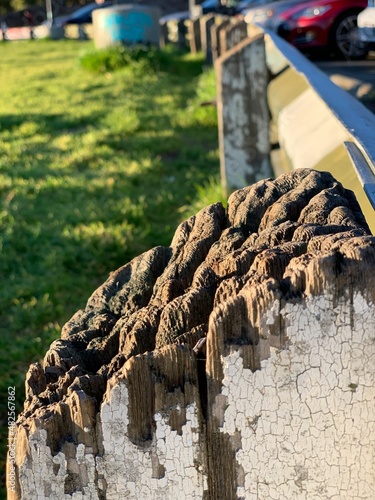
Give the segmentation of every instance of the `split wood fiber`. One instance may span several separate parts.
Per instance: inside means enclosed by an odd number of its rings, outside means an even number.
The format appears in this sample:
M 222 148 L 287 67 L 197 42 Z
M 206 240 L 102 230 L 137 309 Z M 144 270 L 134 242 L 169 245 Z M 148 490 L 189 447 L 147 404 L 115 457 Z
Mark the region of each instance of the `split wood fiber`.
M 375 490 L 375 288 L 374 283 L 375 243 L 353 194 L 328 174 L 302 168 L 273 180 L 263 180 L 231 194 L 226 211 L 220 203 L 205 208 L 179 226 L 169 248 L 155 247 L 117 270 L 89 297 L 86 308 L 77 312 L 62 329 L 61 338 L 52 343 L 42 364 L 33 364 L 26 375 L 26 401 L 15 431 L 17 491 L 9 493 L 9 499 L 116 499 L 123 498 L 172 499 L 180 498 L 213 500 L 258 499 L 372 498 Z

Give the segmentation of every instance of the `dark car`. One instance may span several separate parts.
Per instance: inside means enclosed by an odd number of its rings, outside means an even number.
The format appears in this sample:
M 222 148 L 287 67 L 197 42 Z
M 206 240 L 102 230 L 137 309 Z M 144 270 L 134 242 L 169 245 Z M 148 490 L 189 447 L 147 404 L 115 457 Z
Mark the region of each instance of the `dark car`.
M 274 1 L 266 0 L 260 5 L 255 5 L 243 11 L 246 22 L 251 23 L 256 23 L 268 29 L 274 30 L 279 23 L 279 15 L 283 12 L 295 6 L 301 5 L 301 6 L 310 1 L 311 0 L 286 0 Z
M 169 14 L 166 15 L 160 18 L 160 23 L 163 24 L 172 21 L 181 21 L 188 20 L 190 16 L 190 12 L 188 10 L 184 11 L 181 11 Z M 202 14 L 211 13 L 209 12 L 214 12 L 218 5 L 218 0 L 206 0 L 199 6 L 197 6 L 202 8 Z
M 303 51 L 310 51 L 314 49 L 322 49 L 341 58 L 352 59 L 359 59 L 365 57 L 368 52 L 368 45 L 359 39 L 357 24 L 357 16 L 367 5 L 367 0 L 321 0 L 305 1 L 281 0 L 281 1 L 268 4 L 260 9 L 253 9 L 245 13 L 246 22 L 255 22 L 267 28 L 275 31 L 282 37 L 298 48 Z
M 100 4 L 96 3 L 92 3 L 88 4 L 83 7 L 76 10 L 72 13 L 68 15 L 60 16 L 53 19 L 53 24 L 58 27 L 62 27 L 68 24 L 87 24 L 92 23 L 92 13 L 94 10 L 113 6 L 114 2 L 112 1 L 108 1 Z
M 241 13 L 245 9 L 247 9 L 254 5 L 257 0 L 239 0 L 229 1 L 225 2 L 225 0 L 220 1 L 218 0 L 206 0 L 200 4 L 196 4 L 199 13 L 203 15 L 211 13 L 217 13 L 229 15 L 235 15 Z M 163 16 L 160 20 L 161 24 L 171 21 L 184 21 L 190 18 L 190 11 L 181 11 Z

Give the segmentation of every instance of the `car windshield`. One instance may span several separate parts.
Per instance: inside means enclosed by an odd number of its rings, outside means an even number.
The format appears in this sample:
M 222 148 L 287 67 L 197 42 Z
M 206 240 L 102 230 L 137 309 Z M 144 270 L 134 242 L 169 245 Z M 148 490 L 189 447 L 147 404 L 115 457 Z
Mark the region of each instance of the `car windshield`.
M 242 0 L 238 5 L 238 9 L 240 10 L 251 9 L 251 8 L 265 5 L 271 3 L 271 0 Z
M 98 4 L 94 3 L 96 4 L 89 4 L 75 11 L 71 16 L 72 20 L 73 19 L 79 18 L 85 15 L 89 14 L 94 10 L 98 8 L 100 8 L 104 6 L 103 4 Z
M 200 5 L 204 8 L 209 8 L 214 7 L 219 3 L 218 0 L 206 0 Z

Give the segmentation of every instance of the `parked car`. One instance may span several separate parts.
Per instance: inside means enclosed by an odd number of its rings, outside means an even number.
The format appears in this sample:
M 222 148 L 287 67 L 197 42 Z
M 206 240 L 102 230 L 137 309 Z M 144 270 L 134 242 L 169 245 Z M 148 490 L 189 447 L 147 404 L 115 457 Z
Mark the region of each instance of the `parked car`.
M 237 4 L 236 9 L 238 14 L 244 15 L 245 12 L 256 7 L 261 7 L 265 5 L 270 3 L 272 1 L 276 2 L 276 0 L 242 0 Z
M 370 43 L 373 48 L 375 45 L 375 0 L 368 0 L 368 4 L 366 8 L 358 15 L 358 27 L 359 37 L 361 41 L 365 42 Z
M 237 0 L 231 1 L 226 2 L 218 0 L 206 0 L 201 3 L 196 5 L 196 6 L 202 15 L 213 13 L 223 14 L 230 15 L 234 15 L 238 14 L 256 4 L 255 2 L 260 1 L 258 0 Z M 160 23 L 163 24 L 170 21 L 184 21 L 190 19 L 190 12 L 188 10 L 180 12 L 172 13 L 164 16 L 160 19 Z M 264 2 L 270 0 L 260 0 Z
M 0 25 L 3 29 L 17 27 L 28 26 L 33 25 L 40 24 L 44 22 L 46 18 L 46 12 L 44 8 L 39 6 L 33 6 L 26 9 L 11 12 L 4 15 L 0 17 Z
M 278 15 L 290 8 L 291 7 L 300 5 L 311 0 L 285 0 L 277 1 L 267 0 L 260 5 L 255 5 L 250 8 L 243 11 L 243 15 L 245 16 L 245 20 L 249 23 L 253 23 L 260 24 L 262 27 L 276 31 L 276 30 L 280 22 Z
M 181 21 L 188 20 L 190 16 L 189 10 L 184 10 L 186 11 L 181 11 L 173 13 L 168 14 L 160 18 L 160 23 L 163 24 L 167 22 L 174 21 Z M 200 6 L 202 9 L 202 14 L 206 14 L 214 11 L 218 8 L 219 2 L 218 0 L 205 0 Z
M 251 3 L 258 0 L 249 0 L 241 1 L 237 0 L 231 1 L 224 5 L 224 1 L 216 0 L 206 0 L 195 6 L 195 12 L 192 17 L 197 17 L 211 13 L 230 15 L 236 15 L 242 10 L 238 7 L 240 3 L 243 9 L 248 8 Z M 181 22 L 183 25 L 183 30 L 187 29 L 185 22 L 189 20 L 191 16 L 191 12 L 187 10 L 169 14 L 161 17 L 159 21 L 162 26 L 166 26 L 168 31 L 168 38 L 170 42 L 177 43 L 179 30 L 178 26 Z
M 86 5 L 76 10 L 69 15 L 59 16 L 53 19 L 53 24 L 58 27 L 62 27 L 68 24 L 85 24 L 92 23 L 92 13 L 94 10 L 112 6 L 115 3 L 112 1 L 108 1 L 100 4 L 94 2 Z
M 367 55 L 369 48 L 367 44 L 360 40 L 357 24 L 357 16 L 367 5 L 367 0 L 312 0 L 306 1 L 282 0 L 279 2 L 267 4 L 261 8 L 245 12 L 245 18 L 247 22 L 255 22 L 267 28 L 275 31 L 282 37 L 303 51 L 314 49 L 324 49 L 341 58 L 350 59 L 358 59 L 363 58 Z

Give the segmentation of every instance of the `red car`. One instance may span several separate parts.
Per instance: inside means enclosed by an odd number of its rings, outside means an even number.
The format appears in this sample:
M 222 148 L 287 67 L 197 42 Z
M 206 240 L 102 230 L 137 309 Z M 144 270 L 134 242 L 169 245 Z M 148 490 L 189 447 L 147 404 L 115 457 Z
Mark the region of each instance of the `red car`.
M 359 59 L 365 57 L 368 51 L 368 45 L 359 39 L 357 24 L 357 16 L 367 5 L 367 0 L 320 0 L 306 1 L 282 0 L 264 6 L 262 9 L 256 9 L 246 13 L 246 21 L 251 22 L 256 22 L 267 28 L 275 30 L 279 35 L 301 50 L 306 51 L 313 49 L 324 49 L 342 58 L 351 59 Z

